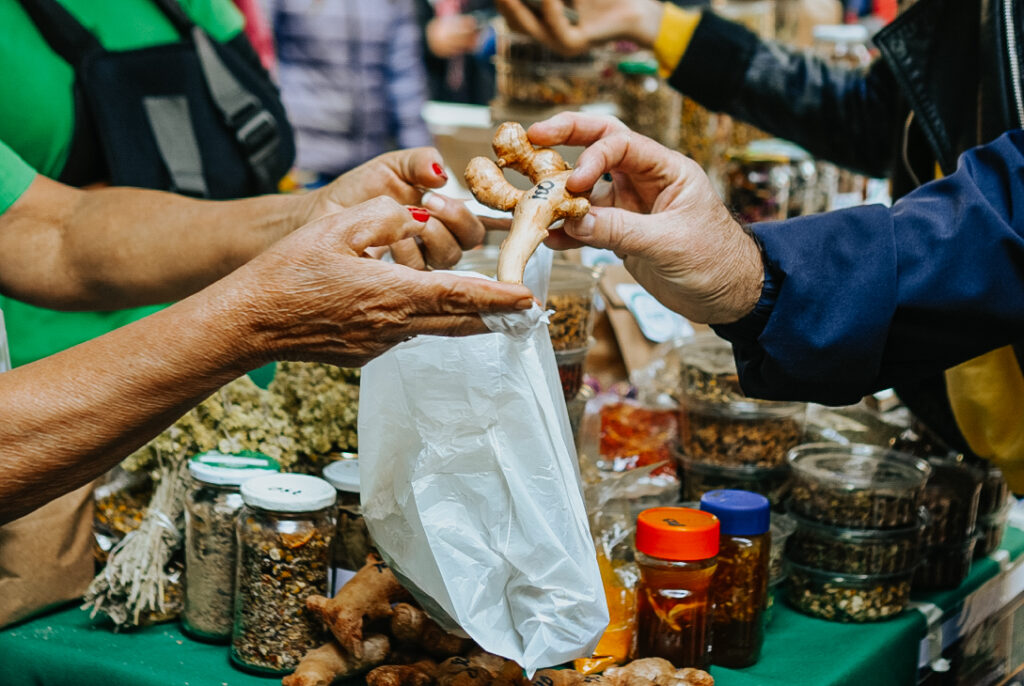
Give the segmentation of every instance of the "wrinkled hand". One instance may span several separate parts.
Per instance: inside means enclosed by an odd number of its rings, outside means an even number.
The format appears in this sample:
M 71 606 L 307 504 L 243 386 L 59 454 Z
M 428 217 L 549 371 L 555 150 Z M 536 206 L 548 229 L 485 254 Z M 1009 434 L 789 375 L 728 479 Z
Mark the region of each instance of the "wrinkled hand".
M 633 277 L 665 305 L 694 321 L 716 324 L 734 322 L 751 311 L 761 295 L 764 267 L 758 247 L 722 203 L 702 169 L 692 160 L 632 131 L 616 119 L 564 113 L 532 126 L 527 135 L 537 145 L 587 145 L 566 184 L 569 190 L 582 193 L 591 189 L 591 212 L 581 219 L 566 221 L 561 232 L 552 232 L 551 247 L 564 248 L 581 243 L 616 251 Z M 607 172 L 613 177 L 610 183 L 600 181 Z
M 631 40 L 645 47 L 652 47 L 657 36 L 663 10 L 661 3 L 654 0 L 577 0 L 573 5 L 579 19 L 575 25 L 569 22 L 564 13 L 565 4 L 560 0 L 543 0 L 539 15 L 524 5 L 521 0 L 496 0 L 496 7 L 512 29 L 530 36 L 563 55 L 574 56 L 612 40 L 623 39 Z
M 319 219 L 297 230 L 221 282 L 234 296 L 232 306 L 244 322 L 257 357 L 263 359 L 320 361 L 342 366 L 360 366 L 404 340 L 422 334 L 457 336 L 487 332 L 478 314 L 530 308 L 533 299 L 527 288 L 458 275 L 424 272 L 366 257 L 366 252 L 376 246 L 390 245 L 419 234 L 426 228 L 394 200 L 381 197 Z
M 430 20 L 425 27 L 425 35 L 427 46 L 431 53 L 439 58 L 445 59 L 475 51 L 477 46 L 479 27 L 475 19 L 468 15 L 461 14 L 436 17 Z
M 404 205 L 423 205 L 431 212 L 431 218 L 416 240 L 409 238 L 389 247 L 396 262 L 418 269 L 451 267 L 461 258 L 462 250 L 478 246 L 483 242 L 485 230 L 479 219 L 468 210 L 464 203 L 435 193 L 424 196 L 422 189 L 441 188 L 447 180 L 440 153 L 434 148 L 424 147 L 385 153 L 344 174 L 329 184 L 303 197 L 305 205 L 302 224 L 383 195 L 389 197 Z M 380 249 L 375 255 L 386 251 Z

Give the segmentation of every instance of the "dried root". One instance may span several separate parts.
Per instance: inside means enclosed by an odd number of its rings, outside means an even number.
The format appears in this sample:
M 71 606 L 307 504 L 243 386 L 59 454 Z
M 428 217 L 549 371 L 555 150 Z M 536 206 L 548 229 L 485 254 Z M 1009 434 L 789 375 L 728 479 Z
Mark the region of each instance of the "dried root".
M 409 595 L 399 583 L 387 565 L 377 556 L 369 555 L 365 565 L 344 585 L 332 600 L 316 595 L 307 598 L 306 607 L 318 616 L 331 631 L 341 647 L 358 660 L 363 658 L 363 623 L 391 616 L 393 602 L 406 599 Z
M 391 634 L 398 641 L 404 644 L 420 648 L 429 654 L 438 657 L 448 657 L 462 655 L 471 645 L 471 641 L 446 632 L 418 608 L 406 603 L 399 603 L 393 607 L 391 621 Z
M 589 203 L 585 198 L 569 193 L 565 188 L 565 183 L 572 170 L 554 149 L 536 148 L 530 143 L 522 126 L 514 122 L 505 122 L 499 128 L 492 142 L 493 149 L 498 158 L 497 163 L 483 157 L 474 158 L 467 167 L 465 177 L 468 186 L 478 201 L 490 207 L 505 211 L 514 210 L 512 225 L 508 236 L 501 246 L 498 267 L 498 280 L 506 282 L 521 283 L 526 264 L 533 253 L 548 235 L 549 226 L 560 219 L 581 217 L 589 211 Z M 534 186 L 528 191 L 519 191 L 505 179 L 501 169 L 509 167 L 529 177 Z
M 384 662 L 389 652 L 389 641 L 385 635 L 371 635 L 361 645 L 362 657 L 357 659 L 348 653 L 333 641 L 310 651 L 301 660 L 294 673 L 282 678 L 282 686 L 328 686 L 337 679 L 358 675 Z
M 367 686 L 433 686 L 438 668 L 437 663 L 432 660 L 422 660 L 410 664 L 402 665 L 395 665 L 391 664 L 378 667 L 366 675 Z

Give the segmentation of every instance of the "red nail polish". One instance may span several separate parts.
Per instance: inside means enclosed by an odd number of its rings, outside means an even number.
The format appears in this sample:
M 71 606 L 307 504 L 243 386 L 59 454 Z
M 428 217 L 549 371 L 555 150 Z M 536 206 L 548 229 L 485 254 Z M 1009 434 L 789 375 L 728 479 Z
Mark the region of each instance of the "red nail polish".
M 414 220 L 421 222 L 427 222 L 431 216 L 429 212 L 425 209 L 417 207 L 407 207 L 408 210 L 412 216 Z
M 433 163 L 432 168 L 433 172 L 442 179 L 446 181 L 448 180 L 448 175 L 444 171 L 443 167 L 437 163 Z

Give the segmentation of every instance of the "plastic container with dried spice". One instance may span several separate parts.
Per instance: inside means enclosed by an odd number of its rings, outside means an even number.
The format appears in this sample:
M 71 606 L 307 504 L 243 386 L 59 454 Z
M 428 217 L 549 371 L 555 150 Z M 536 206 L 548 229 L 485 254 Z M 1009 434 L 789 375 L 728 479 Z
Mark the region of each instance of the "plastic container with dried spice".
M 657 61 L 652 57 L 635 56 L 618 64 L 619 79 L 618 102 L 620 119 L 631 129 L 656 141 L 667 147 L 674 149 L 679 145 L 682 108 L 682 96 L 659 76 Z
M 896 529 L 854 529 L 838 527 L 808 519 L 795 513 L 790 513 L 796 524 L 796 529 L 788 542 L 786 554 L 793 562 L 820 570 L 845 574 L 889 574 L 906 572 L 915 569 L 920 559 L 922 534 L 929 519 L 926 511 L 921 511 L 919 520 L 912 526 Z
M 725 204 L 744 223 L 781 220 L 787 217 L 792 176 L 791 161 L 788 156 L 775 152 L 760 152 L 749 147 L 728 152 L 723 181 L 725 196 Z
M 225 641 L 230 637 L 233 623 L 233 594 L 237 556 L 236 537 L 236 517 L 243 505 L 240 487 L 246 481 L 255 477 L 277 473 L 281 467 L 277 461 L 267 456 L 251 452 L 228 455 L 212 450 L 192 457 L 188 465 L 191 481 L 185 500 L 185 590 L 184 607 L 181 617 L 182 627 L 186 634 L 202 640 Z
M 707 669 L 711 659 L 711 642 L 710 625 L 712 606 L 711 584 L 716 570 L 719 545 L 719 520 L 711 514 L 690 508 L 665 507 L 645 510 L 638 516 L 636 535 L 636 560 L 641 575 L 638 591 L 636 658 L 661 657 L 680 668 L 689 667 Z
M 231 662 L 246 670 L 268 674 L 280 674 L 292 671 L 307 651 L 323 643 L 327 639 L 322 623 L 305 608 L 305 600 L 310 595 L 327 593 L 330 546 L 335 530 L 336 489 L 322 479 L 302 474 L 282 474 L 255 478 L 245 482 L 240 489 L 245 506 L 238 515 L 237 532 L 239 551 L 235 597 L 235 616 L 230 654 Z
M 681 465 L 682 481 L 682 501 L 698 501 L 706 492 L 719 489 L 738 489 L 758 493 L 768 498 L 774 506 L 781 506 L 788 492 L 790 477 L 790 469 L 785 463 L 769 467 L 745 466 L 729 466 L 699 461 L 680 454 L 678 457 Z
M 592 268 L 565 262 L 554 262 L 552 266 L 546 304 L 546 308 L 554 311 L 550 318 L 548 327 L 553 349 L 557 351 L 579 350 L 591 346 L 591 339 L 596 313 L 596 292 L 600 274 L 599 270 Z
M 583 385 L 585 360 L 593 344 L 592 338 L 585 347 L 573 350 L 556 350 L 554 354 L 564 398 L 568 402 L 576 397 Z
M 813 569 L 790 561 L 786 592 L 787 602 L 803 613 L 826 620 L 844 622 L 870 622 L 888 619 L 902 612 L 909 602 L 913 570 L 894 574 L 867 575 L 843 574 Z
M 755 33 L 762 39 L 770 40 L 775 37 L 776 19 L 776 0 L 716 0 L 712 5 L 715 12 L 735 22 L 739 23 Z
M 984 471 L 981 491 L 979 499 L 978 513 L 980 517 L 1000 512 L 1010 499 L 1008 485 L 1001 470 L 984 462 L 980 468 Z
M 933 458 L 928 460 L 932 470 L 924 489 L 923 502 L 931 516 L 929 524 L 925 530 L 923 538 L 926 545 L 954 545 L 965 541 L 974 534 L 983 475 L 980 471 L 960 461 Z
M 969 574 L 973 559 L 977 538 L 973 536 L 966 541 L 950 544 L 926 547 L 923 552 L 921 565 L 917 568 L 913 581 L 913 587 L 915 591 L 947 590 L 957 588 Z
M 784 558 L 787 542 L 796 530 L 796 521 L 787 514 L 773 513 L 771 519 L 771 545 L 770 556 L 769 585 L 780 581 L 786 577 Z
M 1009 499 L 1000 512 L 979 517 L 977 527 L 977 544 L 974 550 L 975 559 L 989 555 L 999 548 L 1008 525 L 1010 515 L 1016 504 L 1016 499 Z
M 331 566 L 329 574 L 329 591 L 332 597 L 363 566 L 368 555 L 377 551 L 370 535 L 361 511 L 359 466 L 357 454 L 345 453 L 342 458 L 326 466 L 323 471 L 323 478 L 337 490 L 337 523 L 335 535 L 331 547 Z
M 676 477 L 676 466 L 673 457 L 674 440 L 677 432 L 677 418 L 675 410 L 646 407 L 636 401 L 609 396 L 604 403 L 594 403 L 593 409 L 597 414 L 597 468 L 606 471 L 620 472 L 657 463 L 666 463 L 652 474 L 666 474 Z M 585 446 L 588 452 L 593 452 L 589 444 Z
M 575 56 L 563 56 L 525 35 L 511 31 L 503 20 L 497 20 L 496 25 L 496 55 L 494 60 L 498 98 L 507 104 L 545 107 L 578 106 L 593 102 L 599 98 L 605 64 L 594 51 Z
M 932 469 L 925 460 L 875 446 L 859 444 L 846 445 L 818 443 L 802 445 L 790 451 L 788 457 L 792 472 L 791 504 L 793 511 L 810 519 L 840 527 L 867 529 L 901 528 L 911 526 L 917 522 L 925 483 Z
M 741 390 L 731 346 L 721 338 L 704 336 L 679 346 L 678 353 L 682 364 L 680 400 L 680 447 L 687 457 L 698 462 L 730 466 L 746 466 L 769 467 L 785 463 L 787 451 L 801 442 L 807 406 L 803 403 L 762 401 L 746 397 Z
M 706 493 L 700 500 L 700 509 L 716 516 L 720 522 L 720 540 L 717 567 L 712 586 L 714 610 L 712 626 L 712 663 L 723 667 L 742 668 L 755 664 L 759 659 L 764 639 L 764 613 L 767 607 L 771 539 L 770 504 L 767 498 L 758 494 L 739 490 L 717 490 Z

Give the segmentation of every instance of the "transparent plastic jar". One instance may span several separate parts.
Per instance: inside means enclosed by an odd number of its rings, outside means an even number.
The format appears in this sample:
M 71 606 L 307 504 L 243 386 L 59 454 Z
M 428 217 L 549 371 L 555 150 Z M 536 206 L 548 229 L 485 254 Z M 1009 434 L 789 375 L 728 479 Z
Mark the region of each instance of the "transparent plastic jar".
M 337 493 L 337 523 L 335 535 L 331 547 L 331 568 L 329 574 L 329 593 L 333 597 L 340 589 L 364 565 L 368 555 L 377 551 L 361 511 L 359 466 L 357 454 L 344 453 L 342 458 L 324 467 L 322 474 L 324 479 L 334 487 Z
M 590 346 L 592 341 L 591 337 L 596 317 L 596 300 L 597 288 L 601 273 L 598 269 L 565 262 L 554 262 L 552 268 L 545 308 L 553 310 L 548 327 L 553 348 L 556 352 L 561 351 L 579 350 Z
M 968 540 L 955 543 L 926 547 L 922 554 L 922 561 L 914 576 L 912 588 L 916 591 L 931 591 L 955 589 L 968 577 L 973 561 L 977 537 L 972 535 Z
M 234 664 L 249 671 L 275 675 L 293 671 L 306 652 L 324 643 L 328 637 L 321 622 L 306 609 L 305 600 L 310 595 L 327 593 L 331 543 L 335 530 L 335 489 L 321 478 L 300 474 L 281 474 L 254 478 L 245 482 L 240 489 L 245 506 L 238 515 L 237 532 L 239 553 L 234 604 L 235 613 L 230 658 Z
M 618 65 L 619 80 L 618 101 L 620 119 L 633 130 L 673 149 L 678 147 L 680 140 L 680 128 L 682 112 L 682 96 L 659 76 L 657 63 L 652 57 L 641 57 L 622 61 Z
M 932 470 L 926 461 L 901 453 L 874 446 L 859 444 L 846 445 L 818 443 L 802 445 L 790 451 L 788 457 L 792 472 L 791 504 L 793 511 L 810 519 L 840 527 L 863 529 L 882 529 L 907 527 L 917 523 L 925 483 Z
M 791 161 L 787 156 L 775 153 L 764 153 L 748 148 L 729 151 L 727 155 L 723 181 L 726 206 L 735 213 L 741 222 L 746 223 L 781 220 L 787 217 L 792 176 Z
M 503 20 L 497 20 L 496 25 L 497 52 L 494 59 L 498 97 L 506 104 L 538 107 L 580 106 L 597 100 L 601 92 L 602 73 L 605 65 L 594 51 L 571 57 L 562 56 L 528 36 L 511 31 Z
M 918 565 L 921 555 L 921 538 L 929 519 L 927 511 L 922 510 L 916 523 L 907 527 L 895 529 L 855 529 L 832 526 L 811 520 L 794 513 L 790 515 L 795 521 L 796 529 L 788 541 L 786 554 L 793 562 L 820 570 L 845 574 L 885 574 L 900 573 L 912 570 Z
M 250 452 L 228 455 L 213 451 L 193 456 L 189 462 L 190 483 L 185 499 L 185 595 L 181 621 L 184 632 L 194 638 L 210 641 L 227 641 L 231 634 L 233 619 L 233 594 L 237 554 L 235 530 L 237 514 L 243 506 L 240 487 L 247 479 L 279 472 L 279 462 L 267 456 Z
M 975 559 L 989 555 L 999 548 L 1006 530 L 1011 513 L 1016 503 L 1015 499 L 1006 502 L 1002 510 L 993 514 L 986 515 L 978 519 L 977 530 L 977 544 L 974 550 Z
M 978 509 L 983 477 L 980 471 L 958 461 L 933 458 L 928 460 L 931 468 L 931 473 L 925 486 L 923 502 L 932 517 L 922 539 L 927 545 L 953 545 L 964 542 L 974 534 L 978 516 Z
M 764 639 L 764 614 L 767 608 L 771 541 L 770 502 L 759 494 L 737 490 L 717 490 L 706 493 L 700 500 L 700 509 L 716 516 L 720 522 L 720 543 L 717 567 L 712 586 L 714 610 L 712 626 L 713 641 L 712 664 L 730 668 L 743 668 L 755 664 L 759 659 Z
M 754 492 L 767 497 L 773 506 L 781 506 L 788 492 L 790 477 L 790 469 L 786 463 L 769 467 L 745 466 L 727 466 L 695 460 L 681 454 L 678 458 L 682 467 L 682 501 L 698 501 L 706 492 L 721 489 L 736 489 Z
M 784 558 L 788 540 L 796 530 L 796 522 L 787 514 L 773 513 L 771 519 L 771 541 L 769 583 L 770 587 L 785 579 L 786 574 Z
M 892 574 L 866 575 L 843 574 L 818 570 L 789 561 L 786 589 L 786 600 L 796 609 L 806 614 L 826 620 L 842 622 L 870 622 L 888 619 L 897 615 L 905 609 L 910 600 L 911 582 L 915 570 Z
M 699 462 L 724 466 L 774 467 L 785 463 L 787 451 L 799 444 L 803 435 L 807 406 L 803 403 L 763 401 L 746 397 L 740 388 L 731 346 L 725 340 L 705 335 L 679 347 L 679 356 L 682 363 L 682 387 L 679 392 L 680 410 L 680 447 L 687 458 Z
M 716 569 L 719 544 L 719 520 L 711 514 L 688 508 L 666 507 L 645 510 L 638 516 L 636 535 L 636 561 L 640 571 L 638 591 L 636 658 L 663 657 L 679 668 L 692 667 L 706 670 L 710 666 L 711 652 L 710 624 L 712 607 L 711 586 Z
M 758 35 L 762 39 L 770 40 L 775 37 L 776 21 L 776 5 L 775 0 L 715 0 L 712 5 L 715 12 L 726 18 L 743 25 Z

